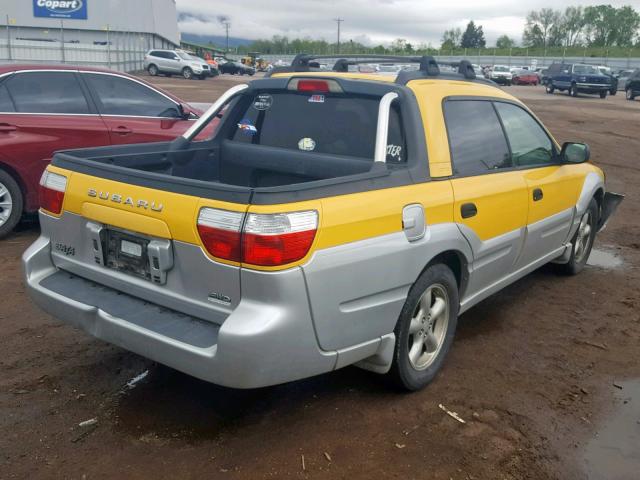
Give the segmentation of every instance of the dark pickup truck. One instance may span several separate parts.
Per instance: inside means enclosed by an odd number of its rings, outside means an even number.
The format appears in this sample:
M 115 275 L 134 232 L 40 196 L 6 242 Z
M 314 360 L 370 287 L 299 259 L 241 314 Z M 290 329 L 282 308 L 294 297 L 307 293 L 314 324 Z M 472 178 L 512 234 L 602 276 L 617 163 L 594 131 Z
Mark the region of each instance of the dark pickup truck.
M 566 91 L 573 97 L 577 97 L 579 93 L 594 94 L 599 94 L 601 98 L 605 99 L 611 87 L 609 77 L 601 73 L 597 67 L 591 65 L 581 64 L 559 63 L 555 63 L 550 66 L 546 75 L 547 79 L 545 84 L 547 93 L 553 94 L 555 90 Z

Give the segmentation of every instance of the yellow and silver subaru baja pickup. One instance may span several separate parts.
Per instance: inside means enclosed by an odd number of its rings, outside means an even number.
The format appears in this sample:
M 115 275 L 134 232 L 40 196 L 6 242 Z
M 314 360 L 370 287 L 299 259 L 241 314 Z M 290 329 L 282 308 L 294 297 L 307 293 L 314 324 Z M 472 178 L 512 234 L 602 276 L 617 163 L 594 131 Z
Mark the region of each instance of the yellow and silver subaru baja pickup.
M 301 55 L 290 68 L 274 70 L 270 77 L 235 87 L 225 93 L 191 129 L 174 142 L 97 148 L 57 153 L 41 180 L 41 236 L 24 255 L 25 280 L 35 302 L 53 315 L 97 337 L 197 377 L 226 386 L 242 388 L 261 387 L 325 373 L 351 364 L 391 376 L 406 389 L 419 389 L 433 379 L 453 342 L 458 314 L 547 262 L 556 262 L 563 271 L 574 274 L 584 268 L 596 235 L 622 198 L 605 190 L 603 171 L 589 163 L 589 149 L 585 144 L 568 143 L 560 147 L 536 117 L 520 102 L 487 80 L 476 79 L 469 62 L 460 62 L 457 73 L 441 73 L 432 57 L 367 59 L 375 63 L 419 62 L 418 71 L 402 71 L 397 78 L 348 72 L 360 60 L 340 59 L 329 73 L 309 67 L 315 57 Z M 195 137 L 212 121 L 219 122 L 212 138 L 196 142 Z

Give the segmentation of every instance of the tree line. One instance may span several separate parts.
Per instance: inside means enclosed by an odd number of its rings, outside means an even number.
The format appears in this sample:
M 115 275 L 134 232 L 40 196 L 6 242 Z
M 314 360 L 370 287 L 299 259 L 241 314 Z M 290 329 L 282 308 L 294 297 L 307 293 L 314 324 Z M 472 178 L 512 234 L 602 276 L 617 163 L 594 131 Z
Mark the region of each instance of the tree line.
M 610 5 L 583 6 L 567 7 L 564 11 L 547 8 L 531 11 L 527 14 L 525 27 L 520 41 L 505 35 L 498 36 L 494 48 L 508 50 L 519 46 L 533 49 L 574 48 L 623 48 L 640 47 L 640 14 L 631 6 L 614 7 Z M 248 45 L 238 46 L 238 53 L 256 51 L 266 54 L 281 54 L 305 52 L 312 52 L 317 54 L 354 53 L 389 54 L 414 54 L 435 51 L 451 51 L 459 49 L 483 49 L 488 47 L 482 26 L 471 20 L 464 29 L 454 28 L 446 30 L 443 35 L 439 46 L 422 43 L 415 45 L 400 37 L 388 45 L 367 46 L 353 40 L 349 40 L 340 44 L 308 38 L 296 39 L 276 35 L 271 39 L 255 40 Z

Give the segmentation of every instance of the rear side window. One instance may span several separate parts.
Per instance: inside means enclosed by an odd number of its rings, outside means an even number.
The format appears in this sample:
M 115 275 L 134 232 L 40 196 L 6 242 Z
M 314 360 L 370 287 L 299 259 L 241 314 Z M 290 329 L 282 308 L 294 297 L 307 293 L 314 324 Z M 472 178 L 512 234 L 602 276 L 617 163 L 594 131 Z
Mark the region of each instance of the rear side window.
M 15 112 L 15 108 L 6 88 L 4 85 L 0 85 L 0 112 Z
M 512 166 L 509 150 L 502 128 L 491 102 L 487 101 L 464 100 L 446 101 L 444 107 L 445 117 L 449 140 L 454 174 L 466 176 L 487 173 Z
M 90 110 L 82 89 L 74 73 L 70 72 L 28 72 L 26 73 L 18 73 L 12 76 L 4 83 L 14 102 L 16 112 L 33 113 L 78 114 L 89 114 Z
M 138 116 L 149 117 L 180 118 L 181 114 L 176 103 L 159 93 L 146 86 L 129 79 L 113 75 L 95 74 L 83 74 L 99 99 L 99 109 L 101 114 L 108 115 Z
M 231 139 L 238 142 L 325 154 L 339 155 L 373 160 L 375 147 L 379 102 L 380 98 L 363 96 L 348 96 L 337 94 L 307 94 L 292 92 L 261 92 L 252 97 L 250 101 L 239 105 L 239 114 Z M 387 163 L 406 163 L 406 150 L 400 112 L 395 104 L 391 110 L 387 148 Z

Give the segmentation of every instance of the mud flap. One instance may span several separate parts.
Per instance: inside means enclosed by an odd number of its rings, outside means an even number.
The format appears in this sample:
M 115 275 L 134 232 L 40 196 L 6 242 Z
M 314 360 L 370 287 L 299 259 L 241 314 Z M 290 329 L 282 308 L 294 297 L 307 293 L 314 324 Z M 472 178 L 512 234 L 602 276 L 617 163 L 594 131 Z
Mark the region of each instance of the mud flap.
M 613 215 L 617 208 L 624 198 L 624 195 L 611 192 L 606 192 L 604 195 L 600 218 L 598 223 L 598 227 L 597 231 L 600 232 L 605 228 L 609 218 Z

